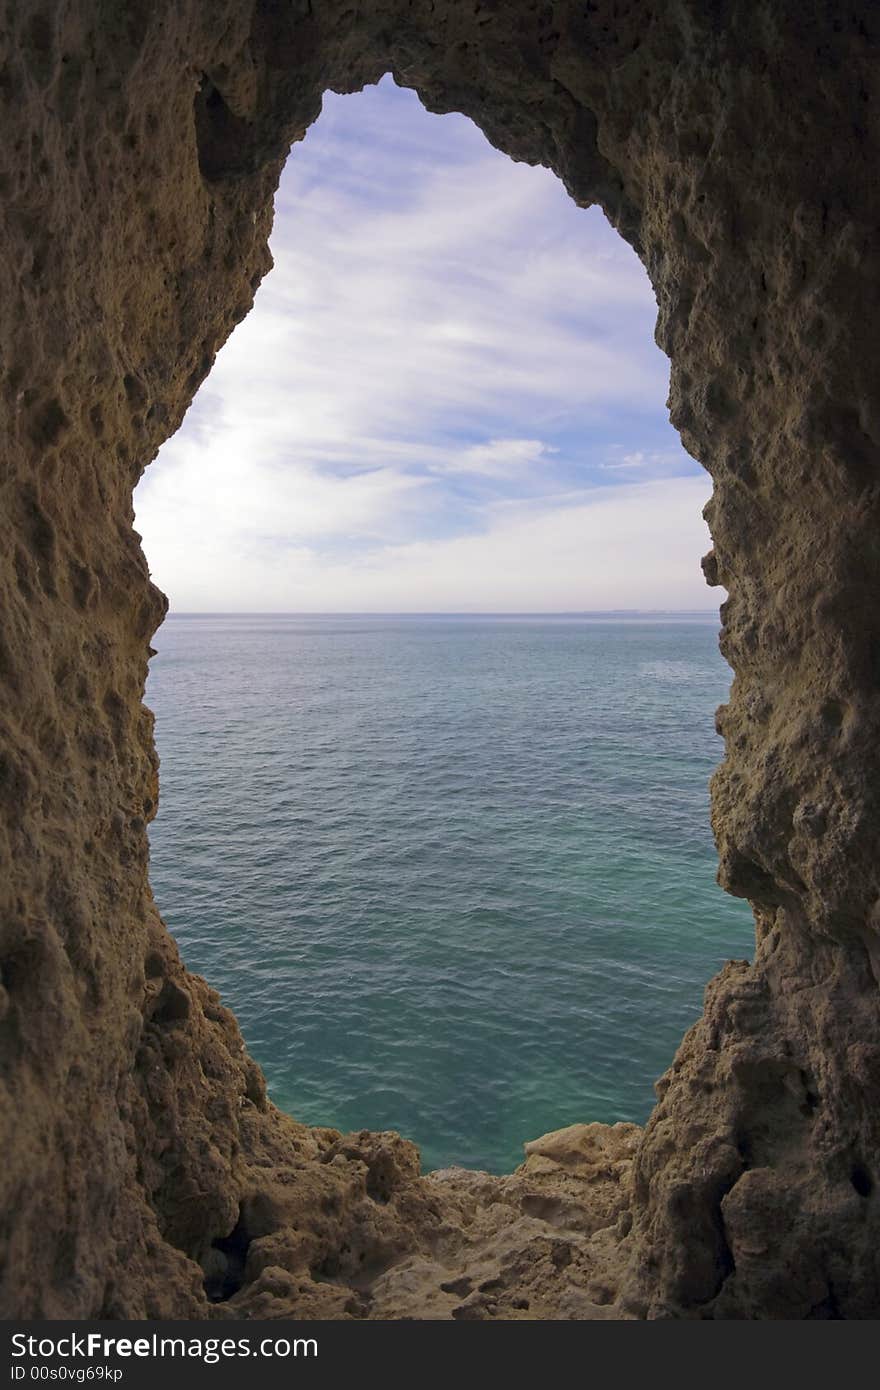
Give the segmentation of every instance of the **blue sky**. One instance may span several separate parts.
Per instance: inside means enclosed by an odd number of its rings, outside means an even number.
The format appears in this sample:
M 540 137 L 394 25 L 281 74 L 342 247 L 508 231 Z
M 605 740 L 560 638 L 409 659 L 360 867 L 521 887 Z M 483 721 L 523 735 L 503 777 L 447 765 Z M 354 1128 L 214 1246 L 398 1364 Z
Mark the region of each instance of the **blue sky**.
M 653 342 L 655 303 L 645 272 L 597 209 L 577 210 L 553 174 L 509 161 L 463 116 L 432 116 L 388 78 L 358 96 L 326 96 L 323 115 L 291 153 L 280 185 L 272 243 L 275 267 L 259 290 L 254 309 L 225 346 L 178 433 L 166 444 L 135 493 L 136 521 L 154 577 L 177 611 L 546 611 L 621 608 L 715 608 L 698 566 L 710 540 L 699 512 L 711 491 L 707 477 L 682 448 L 665 412 L 669 364 Z

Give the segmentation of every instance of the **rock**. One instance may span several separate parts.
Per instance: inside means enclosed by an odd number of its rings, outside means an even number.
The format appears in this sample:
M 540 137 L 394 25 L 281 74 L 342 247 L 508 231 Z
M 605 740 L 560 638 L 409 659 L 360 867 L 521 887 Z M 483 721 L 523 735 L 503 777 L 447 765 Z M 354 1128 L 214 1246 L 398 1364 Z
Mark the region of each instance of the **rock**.
M 0 1309 L 6 1317 L 394 1316 L 493 1317 L 871 1317 L 880 1313 L 880 991 L 880 780 L 877 321 L 877 22 L 867 3 L 835 11 L 798 0 L 648 3 L 459 5 L 455 0 L 395 0 L 254 7 L 236 0 L 163 0 L 137 7 L 5 2 L 3 24 L 0 383 L 4 525 L 0 533 L 0 938 L 4 1263 Z M 580 206 L 597 202 L 646 263 L 658 298 L 657 341 L 671 358 L 670 412 L 686 447 L 713 475 L 707 579 L 727 587 L 721 648 L 735 672 L 711 803 L 723 887 L 752 901 L 758 934 L 754 963 L 730 962 L 708 986 L 704 1010 L 658 1086 L 658 1104 L 645 1130 L 582 1126 L 537 1141 L 517 1175 L 417 1174 L 414 1153 L 400 1138 L 309 1130 L 273 1109 L 232 1017 L 205 982 L 186 973 L 149 894 L 147 828 L 159 795 L 151 716 L 142 704 L 151 637 L 165 611 L 132 528 L 132 486 L 182 416 L 268 267 L 273 192 L 288 149 L 318 115 L 323 90 L 354 91 L 390 69 L 434 111 L 463 111 L 510 157 L 554 168 Z

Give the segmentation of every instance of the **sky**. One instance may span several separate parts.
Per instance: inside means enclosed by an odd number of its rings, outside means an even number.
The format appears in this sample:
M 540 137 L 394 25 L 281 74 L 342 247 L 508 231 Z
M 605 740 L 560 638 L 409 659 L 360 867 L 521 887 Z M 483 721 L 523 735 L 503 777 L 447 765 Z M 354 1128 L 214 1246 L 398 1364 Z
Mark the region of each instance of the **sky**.
M 718 609 L 698 566 L 711 541 L 700 513 L 711 489 L 706 474 L 685 452 L 667 418 L 668 361 L 652 341 L 656 307 L 646 273 L 598 209 L 578 210 L 554 174 L 503 157 L 464 116 L 433 116 L 389 78 L 355 96 L 325 96 L 323 115 L 291 153 L 281 180 L 271 245 L 275 266 L 258 291 L 254 308 L 225 345 L 181 426 L 147 471 L 135 494 L 136 522 L 153 575 L 177 612 L 539 612 L 623 609 Z

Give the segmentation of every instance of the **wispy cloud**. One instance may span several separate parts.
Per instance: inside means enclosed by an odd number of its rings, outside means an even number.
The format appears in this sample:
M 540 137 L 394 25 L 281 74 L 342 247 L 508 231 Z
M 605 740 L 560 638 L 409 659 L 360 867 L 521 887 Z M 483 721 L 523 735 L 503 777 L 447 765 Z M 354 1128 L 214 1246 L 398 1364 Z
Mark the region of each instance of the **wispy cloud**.
M 597 211 L 578 211 L 549 172 L 510 163 L 462 117 L 433 117 L 387 80 L 357 97 L 327 97 L 324 116 L 291 155 L 279 192 L 273 245 L 276 267 L 259 292 L 256 307 L 229 341 L 180 431 L 164 448 L 137 491 L 137 518 L 154 574 L 177 608 L 319 608 L 416 607 L 490 607 L 674 606 L 709 606 L 696 563 L 707 542 L 698 509 L 709 488 L 665 421 L 667 363 L 652 342 L 655 305 L 642 268 Z M 662 546 L 647 544 L 635 570 L 616 565 L 594 527 L 620 526 L 618 546 L 641 525 L 647 496 L 666 524 Z M 530 601 L 525 603 L 509 547 L 528 547 Z M 683 499 L 696 507 L 691 522 L 678 521 Z M 621 589 L 616 602 L 609 588 L 613 573 Z
M 633 478 L 638 477 L 643 479 L 682 475 L 682 464 L 681 449 L 649 450 L 638 449 L 630 452 L 625 452 L 623 446 L 616 445 L 611 448 L 609 456 L 598 466 L 602 472 L 622 472 Z
M 537 439 L 492 439 L 483 444 L 468 446 L 458 452 L 451 451 L 438 461 L 436 468 L 441 472 L 456 472 L 505 479 L 514 474 L 551 460 L 552 456 L 559 451 Z

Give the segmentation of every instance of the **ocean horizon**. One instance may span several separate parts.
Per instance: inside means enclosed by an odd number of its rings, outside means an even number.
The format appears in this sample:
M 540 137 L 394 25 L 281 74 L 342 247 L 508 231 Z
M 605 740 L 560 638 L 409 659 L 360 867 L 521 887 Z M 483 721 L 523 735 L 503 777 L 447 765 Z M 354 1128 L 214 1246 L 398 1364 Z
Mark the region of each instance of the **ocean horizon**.
M 485 618 L 501 619 L 532 618 L 615 618 L 640 617 L 699 618 L 719 622 L 718 609 L 637 609 L 505 611 L 477 610 L 472 611 L 438 610 L 388 611 L 348 610 L 169 610 L 164 622 L 171 618 L 245 618 L 280 617 L 303 618 L 378 618 L 385 617 L 419 619 L 446 618 L 466 619 Z

